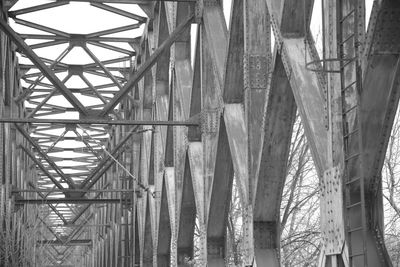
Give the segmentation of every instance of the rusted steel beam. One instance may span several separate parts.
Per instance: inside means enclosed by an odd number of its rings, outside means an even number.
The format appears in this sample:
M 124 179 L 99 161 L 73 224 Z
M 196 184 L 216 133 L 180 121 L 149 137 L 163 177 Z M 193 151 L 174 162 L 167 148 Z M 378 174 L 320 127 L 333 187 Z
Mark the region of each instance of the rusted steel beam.
M 42 205 L 53 204 L 65 203 L 74 204 L 99 204 L 103 203 L 112 204 L 127 203 L 131 203 L 130 199 L 113 198 L 107 199 L 95 199 L 75 198 L 54 198 L 50 199 L 21 199 L 15 200 L 15 204 L 18 205 L 34 204 L 37 205 L 44 204 Z
M 149 4 L 155 2 L 195 2 L 198 0 L 68 0 L 71 2 L 80 2 L 99 3 L 114 3 L 133 4 Z M 66 1 L 64 0 L 55 0 L 58 1 Z
M 136 190 L 130 189 L 67 189 L 61 190 L 41 189 L 14 189 L 13 188 L 12 193 L 27 193 L 31 192 L 38 193 L 78 193 L 82 192 L 86 193 L 95 192 L 101 192 L 108 193 L 112 192 L 116 193 L 121 192 L 136 192 Z
M 78 239 L 76 240 L 72 240 L 66 243 L 63 242 L 58 240 L 39 240 L 37 241 L 37 245 L 41 245 L 41 246 L 45 245 L 60 246 L 79 246 L 88 245 L 92 245 L 92 240 L 90 239 Z
M 16 118 L 0 118 L 0 123 L 26 123 L 49 124 L 90 124 L 113 125 L 147 125 L 170 126 L 199 126 L 200 122 L 197 118 L 190 119 L 185 121 L 164 121 L 154 120 L 156 121 L 148 120 L 111 120 L 89 119 L 78 120 L 48 119 L 38 119 Z

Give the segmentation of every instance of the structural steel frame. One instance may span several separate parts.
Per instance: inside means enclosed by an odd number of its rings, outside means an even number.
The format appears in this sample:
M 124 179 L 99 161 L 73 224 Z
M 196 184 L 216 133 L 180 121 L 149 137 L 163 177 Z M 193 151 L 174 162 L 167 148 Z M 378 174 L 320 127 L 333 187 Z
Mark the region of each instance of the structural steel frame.
M 67 264 L 81 257 L 85 266 L 187 266 L 185 259 L 193 257 L 195 223 L 199 228 L 198 266 L 225 266 L 226 230 L 233 180 L 236 175 L 243 210 L 244 266 L 280 266 L 280 208 L 293 125 L 297 110 L 301 118 L 321 184 L 340 180 L 346 184 L 344 168 L 352 168 L 362 176 L 364 187 L 339 196 L 341 203 L 363 192 L 366 203 L 351 210 L 340 204 L 329 211 L 343 219 L 333 223 L 326 211 L 332 204 L 329 197 L 321 197 L 321 228 L 324 236 L 319 266 L 362 266 L 351 252 L 356 248 L 368 248 L 363 253 L 367 266 L 392 266 L 383 241 L 381 170 L 399 98 L 400 40 L 391 37 L 393 26 L 399 30 L 400 25 L 389 13 L 399 14 L 400 4 L 390 0 L 375 1 L 367 32 L 365 32 L 365 2 L 348 0 L 337 1 L 323 0 L 324 53 L 320 59 L 309 29 L 313 5 L 313 0 L 232 0 L 231 20 L 227 26 L 223 12 L 223 1 L 215 0 L 59 0 L 18 10 L 9 10 L 17 2 L 2 0 L 0 21 L 1 73 L 0 133 L 1 213 L 1 227 L 13 231 L 13 226 L 32 220 L 46 227 L 32 242 L 38 250 L 45 265 Z M 21 19 L 21 15 L 65 6 L 71 2 L 88 2 L 94 7 L 133 20 L 129 25 L 87 34 L 73 34 Z M 350 71 L 347 75 L 361 84 L 361 90 L 353 90 L 342 100 L 339 73 L 329 72 L 327 68 L 338 69 L 340 60 L 337 32 L 353 33 L 354 25 L 345 25 L 338 20 L 337 13 L 350 13 L 357 9 L 357 62 L 361 75 Z M 349 128 L 355 127 L 356 117 L 360 123 L 362 167 L 345 162 L 343 138 L 341 103 L 354 103 L 359 95 L 360 107 L 349 120 Z M 81 65 L 67 64 L 62 60 L 76 47 L 80 47 L 94 62 Z M 62 44 L 68 45 L 55 59 L 39 57 L 34 50 Z M 360 220 L 360 215 L 368 223 L 357 239 L 349 237 L 347 225 Z M 92 50 L 92 46 L 120 53 L 121 57 L 102 61 Z M 18 34 L 7 22 L 12 19 L 17 23 L 47 34 Z M 138 4 L 147 17 L 115 7 L 113 4 Z M 143 36 L 112 37 L 108 35 L 138 29 L 144 24 Z M 70 88 L 65 84 L 74 76 L 80 77 L 85 84 L 85 88 Z M 47 119 L 42 116 L 74 113 L 79 119 Z M 108 83 L 94 86 L 88 78 L 88 74 L 108 79 Z M 323 71 L 310 70 L 305 59 L 325 64 Z M 197 23 L 193 60 L 191 56 L 191 27 Z M 80 99 L 83 95 L 94 98 L 102 104 L 85 105 Z M 62 95 L 69 104 L 51 104 L 50 99 Z M 78 148 L 61 146 L 67 139 L 81 144 Z M 18 64 L 16 53 L 30 60 L 33 64 Z M 31 241 L 22 240 L 21 251 L 27 251 Z M 89 245 L 78 254 L 74 248 L 79 245 Z M 27 204 L 37 204 L 37 217 Z M 334 226 L 345 235 L 330 234 Z M 132 49 L 120 48 L 117 43 L 127 43 Z M 350 139 L 350 147 L 358 145 L 356 139 Z M 27 40 L 43 40 L 29 46 Z M 271 43 L 271 30 L 275 38 L 274 49 Z M 123 67 L 114 65 L 122 62 L 130 64 Z M 58 152 L 75 154 L 61 157 Z M 60 79 L 58 73 L 66 73 L 66 78 Z M 330 251 L 332 241 L 339 244 Z M 67 166 L 62 162 L 76 162 Z

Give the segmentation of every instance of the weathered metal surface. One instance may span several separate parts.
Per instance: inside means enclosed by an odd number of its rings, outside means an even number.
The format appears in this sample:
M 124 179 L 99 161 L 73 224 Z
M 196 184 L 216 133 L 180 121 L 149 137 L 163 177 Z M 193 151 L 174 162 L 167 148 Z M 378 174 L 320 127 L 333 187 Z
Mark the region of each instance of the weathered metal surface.
M 229 201 L 231 192 L 231 188 L 233 180 L 233 169 L 228 140 L 224 124 L 221 124 L 219 135 L 218 147 L 216 149 L 216 160 L 219 164 L 215 168 L 214 177 L 218 177 L 218 179 L 213 179 L 213 183 L 209 184 L 207 175 L 208 168 L 205 169 L 204 180 L 206 184 L 206 205 L 207 241 L 210 239 L 217 239 L 222 238 L 225 234 L 225 228 L 226 218 L 229 208 Z M 207 153 L 203 155 L 207 158 Z M 203 153 L 205 152 L 203 146 Z M 205 165 L 206 160 L 204 160 Z
M 253 196 L 254 214 L 254 228 L 255 255 L 257 264 L 264 266 L 278 266 L 279 256 L 276 251 L 279 246 L 279 233 L 276 228 L 278 227 L 280 220 L 278 215 L 280 210 L 281 200 L 281 193 L 285 182 L 290 141 L 295 117 L 296 107 L 293 95 L 285 72 L 280 57 L 277 55 L 275 59 L 273 73 L 267 101 L 267 109 L 265 115 L 265 125 L 264 136 L 260 167 L 259 173 L 255 180 Z
M 326 171 L 320 184 L 321 196 L 321 214 L 322 236 L 326 256 L 329 255 L 341 254 L 345 240 L 345 236 L 343 223 L 344 221 L 342 209 L 343 205 L 342 178 L 342 169 L 338 166 Z
M 207 0 L 204 2 L 213 2 L 213 4 L 205 5 L 203 13 L 203 24 L 205 37 L 208 43 L 207 48 L 210 51 L 212 63 L 215 69 L 215 74 L 217 78 L 220 88 L 222 88 L 226 57 L 226 51 L 228 42 L 227 33 L 227 29 L 224 18 L 223 11 L 220 4 L 213 0 L 211 1 Z
M 169 266 L 170 259 L 171 239 L 172 235 L 171 224 L 169 213 L 169 210 L 166 190 L 166 183 L 164 177 L 162 177 L 162 185 L 160 209 L 159 221 L 158 238 L 158 243 L 157 247 L 158 251 L 157 250 L 158 261 L 162 260 L 168 262 Z
M 248 55 L 244 57 L 244 65 L 245 73 L 249 75 L 244 76 L 244 88 L 249 89 L 266 89 L 268 84 L 268 73 L 269 59 L 267 56 L 257 55 Z
M 223 97 L 225 103 L 238 103 L 243 102 L 244 96 L 244 89 L 243 85 L 244 75 L 243 69 L 244 45 L 244 26 L 243 9 L 244 1 L 239 1 L 235 0 L 231 2 L 233 4 L 231 17 L 236 18 L 231 20 L 229 30 L 229 44 L 227 50 L 227 56 L 225 73 L 224 78 L 224 84 Z
M 174 105 L 173 116 L 174 119 L 182 119 L 189 118 L 190 110 L 190 102 L 188 101 L 191 97 L 192 89 L 192 71 L 190 55 L 191 48 L 190 41 L 190 30 L 188 27 L 177 40 L 172 48 L 172 52 L 174 64 L 173 74 L 176 76 L 170 78 L 173 79 L 172 90 L 174 90 L 173 98 L 173 107 Z M 186 152 L 188 145 L 188 139 L 187 137 L 188 129 L 184 127 L 173 127 L 174 143 L 174 155 L 175 177 L 176 187 L 177 217 L 177 224 L 179 230 L 181 227 L 180 221 L 183 192 L 186 158 Z M 178 25 L 184 20 L 190 7 L 188 4 L 182 3 L 177 3 L 174 15 L 176 17 L 175 24 Z M 178 265 L 181 257 L 178 255 L 177 263 Z M 177 237 L 180 234 L 178 229 Z
M 174 167 L 167 167 L 165 170 L 165 178 L 166 190 L 168 205 L 169 214 L 171 229 L 171 233 L 170 262 L 171 266 L 177 266 L 178 247 L 177 244 L 178 230 L 177 211 L 176 194 L 175 175 L 175 171 Z
M 249 199 L 249 171 L 248 148 L 247 150 L 248 142 L 248 137 L 246 123 L 245 125 L 244 106 L 241 104 L 226 104 L 224 110 L 224 120 L 228 139 L 229 143 L 230 151 L 233 163 L 235 174 L 238 180 L 239 186 L 244 203 L 248 203 Z
M 327 114 L 323 103 L 323 99 L 316 74 L 307 70 L 306 71 L 304 59 L 305 57 L 304 53 L 309 53 L 304 51 L 304 41 L 300 38 L 297 39 L 283 39 L 285 45 L 284 52 L 281 54 L 283 63 L 285 67 L 288 78 L 291 85 L 298 109 L 304 123 L 305 130 L 307 135 L 310 146 L 312 147 L 313 158 L 318 172 L 322 172 L 326 168 L 327 160 L 327 149 L 326 145 L 327 141 L 327 133 L 326 128 L 327 118 Z
M 400 8 L 396 6 L 392 6 L 388 7 L 384 7 L 380 9 L 374 30 L 374 35 L 371 49 L 370 50 L 370 54 L 400 54 L 400 47 L 399 45 L 400 37 L 398 33 L 400 29 L 399 16 L 400 18 Z
M 190 164 L 187 156 L 185 162 L 185 167 L 183 180 L 182 193 L 182 198 L 180 206 L 178 240 L 178 266 L 184 266 L 185 262 L 189 259 L 193 258 L 194 248 L 194 240 L 193 238 L 195 230 L 196 225 L 196 207 L 193 184 L 192 181 Z
M 199 232 L 199 263 L 204 265 L 207 260 L 207 205 L 207 197 L 206 184 L 204 174 L 204 161 L 203 146 L 201 142 L 189 142 L 188 153 L 187 153 L 189 162 L 190 174 L 191 176 L 195 203 L 196 205 L 196 213 L 198 222 Z
M 0 208 L 2 229 L 13 229 L 13 223 L 19 226 L 23 217 L 12 218 L 11 211 L 21 214 L 24 209 L 14 210 L 10 204 L 64 202 L 85 203 L 89 205 L 60 207 L 49 204 L 52 214 L 41 222 L 45 224 L 53 218 L 68 225 L 69 230 L 64 249 L 58 252 L 49 246 L 45 264 L 71 258 L 73 241 L 91 238 L 92 254 L 84 256 L 87 266 L 185 266 L 185 260 L 193 256 L 193 239 L 196 216 L 199 230 L 199 263 L 203 266 L 225 266 L 225 232 L 234 174 L 237 178 L 244 214 L 244 257 L 247 265 L 279 266 L 279 209 L 294 116 L 297 105 L 323 187 L 322 216 L 324 247 L 320 265 L 337 264 L 336 255 L 327 260 L 326 256 L 340 254 L 349 265 L 343 227 L 344 223 L 339 168 L 331 168 L 342 161 L 341 124 L 337 74 L 317 74 L 306 69 L 306 57 L 318 60 L 315 47 L 305 49 L 305 40 L 313 1 L 276 0 L 232 1 L 232 17 L 228 32 L 221 1 L 210 0 L 138 1 L 115 0 L 101 1 L 78 0 L 70 2 L 90 2 L 92 6 L 136 21 L 128 25 L 88 34 L 71 34 L 19 18 L 20 15 L 68 5 L 63 0 L 8 12 L 16 23 L 44 31 L 49 34 L 23 34 L 18 37 L 8 26 L 2 14 L 1 26 L 40 69 L 31 64 L 22 64 L 19 74 L 13 48 L 5 33 L 0 33 L 1 58 L 0 141 L 5 145 L 0 147 L 1 195 Z M 359 116 L 362 122 L 364 161 L 368 195 L 379 196 L 368 206 L 371 225 L 367 237 L 369 266 L 389 266 L 382 238 L 380 175 L 389 135 L 399 97 L 398 91 L 398 3 L 391 1 L 375 1 L 367 38 L 364 43 L 364 1 L 356 1 L 341 11 L 348 11 L 358 4 L 359 14 L 358 27 L 364 58 L 360 58 L 364 79 Z M 334 16 L 338 3 L 324 1 L 326 10 L 325 47 L 328 57 L 336 57 L 337 29 Z M 74 46 L 83 47 L 94 63 L 74 65 L 61 62 Z M 31 50 L 67 43 L 71 45 L 55 60 L 37 57 Z M 123 54 L 120 59 L 101 60 L 85 44 Z M 77 120 L 37 119 L 41 117 L 77 111 L 84 114 Z M 136 38 L 107 36 L 125 31 L 137 29 L 143 22 L 145 30 L 143 36 Z M 85 73 L 108 79 L 119 91 L 109 90 L 110 85 L 94 85 L 84 77 Z M 147 18 L 109 3 L 139 3 Z M 197 39 L 192 56 L 191 44 L 194 40 L 189 29 L 195 11 L 198 24 Z M 86 88 L 68 88 L 64 85 L 74 76 L 81 77 Z M 97 98 L 99 105 L 85 106 L 75 97 L 79 95 Z M 48 103 L 50 99 L 61 95 L 71 102 L 72 107 Z M 63 148 L 57 143 L 71 140 L 82 142 L 83 148 Z M 90 138 L 76 130 L 74 124 L 78 124 L 102 137 Z M 85 154 L 76 158 L 48 155 L 72 151 Z M 54 239 L 61 244 L 61 237 L 46 225 L 49 231 L 44 239 Z M 65 159 L 88 165 L 58 167 Z M 271 25 L 276 41 L 276 52 L 271 56 Z M 24 199 L 9 200 L 12 191 L 24 193 Z M 28 47 L 20 38 L 44 40 Z M 20 88 L 17 78 L 22 75 L 26 80 L 26 88 Z M 144 131 L 128 129 L 127 125 L 143 125 Z M 11 123 L 26 123 L 17 126 L 25 139 L 12 128 Z M 117 46 L 118 41 L 129 44 L 134 50 Z M 67 72 L 66 78 L 60 82 L 55 74 Z M 68 198 L 45 198 L 63 192 Z M 118 67 L 114 64 L 131 61 L 131 66 Z M 96 227 L 90 233 L 85 230 L 90 225 L 109 225 Z M 346 75 L 348 81 L 357 77 L 350 70 Z M 62 135 L 45 133 L 49 130 L 62 131 Z M 351 247 L 362 247 L 361 242 L 352 242 Z M 38 186 L 32 183 L 37 178 L 44 183 Z M 357 221 L 358 211 L 348 218 Z M 107 148 L 111 154 L 101 154 L 103 148 Z M 352 48 L 347 46 L 345 53 L 352 54 Z M 42 189 L 46 187 L 57 186 L 58 190 Z M 61 178 L 70 182 L 68 190 Z M 43 80 L 42 72 L 53 84 Z M 343 28 L 350 32 L 352 23 Z M 34 105 L 24 109 L 24 102 Z M 78 171 L 73 179 L 70 170 Z M 39 169 L 28 169 L 35 163 Z M 14 4 L 8 0 L 6 9 Z M 99 119 L 108 115 L 111 120 Z
M 262 152 L 260 170 L 254 198 L 255 221 L 274 221 L 280 208 L 280 196 L 286 176 L 286 164 L 289 152 L 289 147 L 296 109 L 294 98 L 283 65 L 279 56 L 277 56 L 274 65 L 274 74 L 272 77 L 270 92 L 269 94 L 266 115 L 264 143 Z M 267 209 L 264 203 L 276 203 L 273 205 L 269 205 Z

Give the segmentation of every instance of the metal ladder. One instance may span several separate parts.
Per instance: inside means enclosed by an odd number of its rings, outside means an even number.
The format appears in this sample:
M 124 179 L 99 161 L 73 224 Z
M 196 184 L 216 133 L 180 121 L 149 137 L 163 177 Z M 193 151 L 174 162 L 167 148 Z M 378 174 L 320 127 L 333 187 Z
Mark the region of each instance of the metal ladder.
M 366 242 L 367 232 L 364 181 L 364 173 L 362 163 L 362 139 L 360 113 L 360 95 L 362 87 L 360 65 L 358 58 L 358 7 L 356 0 L 353 9 L 345 14 L 343 14 L 343 0 L 340 0 L 337 12 L 338 24 L 338 39 L 337 37 L 340 69 L 339 70 L 340 75 L 342 114 L 343 141 L 344 149 L 344 167 L 346 222 L 346 231 L 348 243 L 349 263 L 351 267 L 367 266 L 367 251 Z M 362 246 L 353 247 L 355 242 L 358 243 L 362 242 Z M 345 32 L 344 27 L 350 28 L 353 30 Z M 362 218 L 356 218 L 357 215 Z

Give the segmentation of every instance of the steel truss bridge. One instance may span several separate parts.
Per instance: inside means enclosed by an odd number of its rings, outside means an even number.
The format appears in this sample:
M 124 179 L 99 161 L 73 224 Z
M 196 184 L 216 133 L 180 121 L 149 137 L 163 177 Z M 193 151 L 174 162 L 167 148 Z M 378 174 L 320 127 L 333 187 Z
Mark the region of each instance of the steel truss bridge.
M 237 178 L 243 210 L 243 237 L 245 266 L 280 266 L 280 207 L 293 124 L 297 110 L 301 118 L 320 182 L 321 222 L 322 245 L 319 266 L 392 266 L 383 241 L 383 220 L 381 170 L 399 98 L 400 44 L 400 2 L 392 0 L 374 1 L 370 18 L 366 23 L 365 1 L 361 0 L 322 1 L 322 53 L 318 53 L 318 46 L 310 32 L 313 0 L 232 0 L 231 18 L 228 24 L 223 12 L 223 0 L 81 0 L 31 1 L 27 7 L 17 8 L 19 0 L 1 0 L 0 5 L 0 175 L 1 179 L 0 226 L 2 233 L 1 266 L 72 266 L 73 260 L 80 257 L 81 266 L 186 266 L 193 256 L 195 223 L 198 227 L 198 266 L 225 266 L 226 228 L 234 174 Z M 50 14 L 77 2 L 128 20 L 129 24 L 83 33 L 68 32 L 33 20 L 34 14 Z M 65 59 L 77 49 L 89 60 L 84 63 L 72 63 Z M 54 57 L 41 51 L 62 46 Z M 73 79 L 80 79 L 81 85 L 72 84 Z M 71 15 L 69 23 L 77 19 Z

